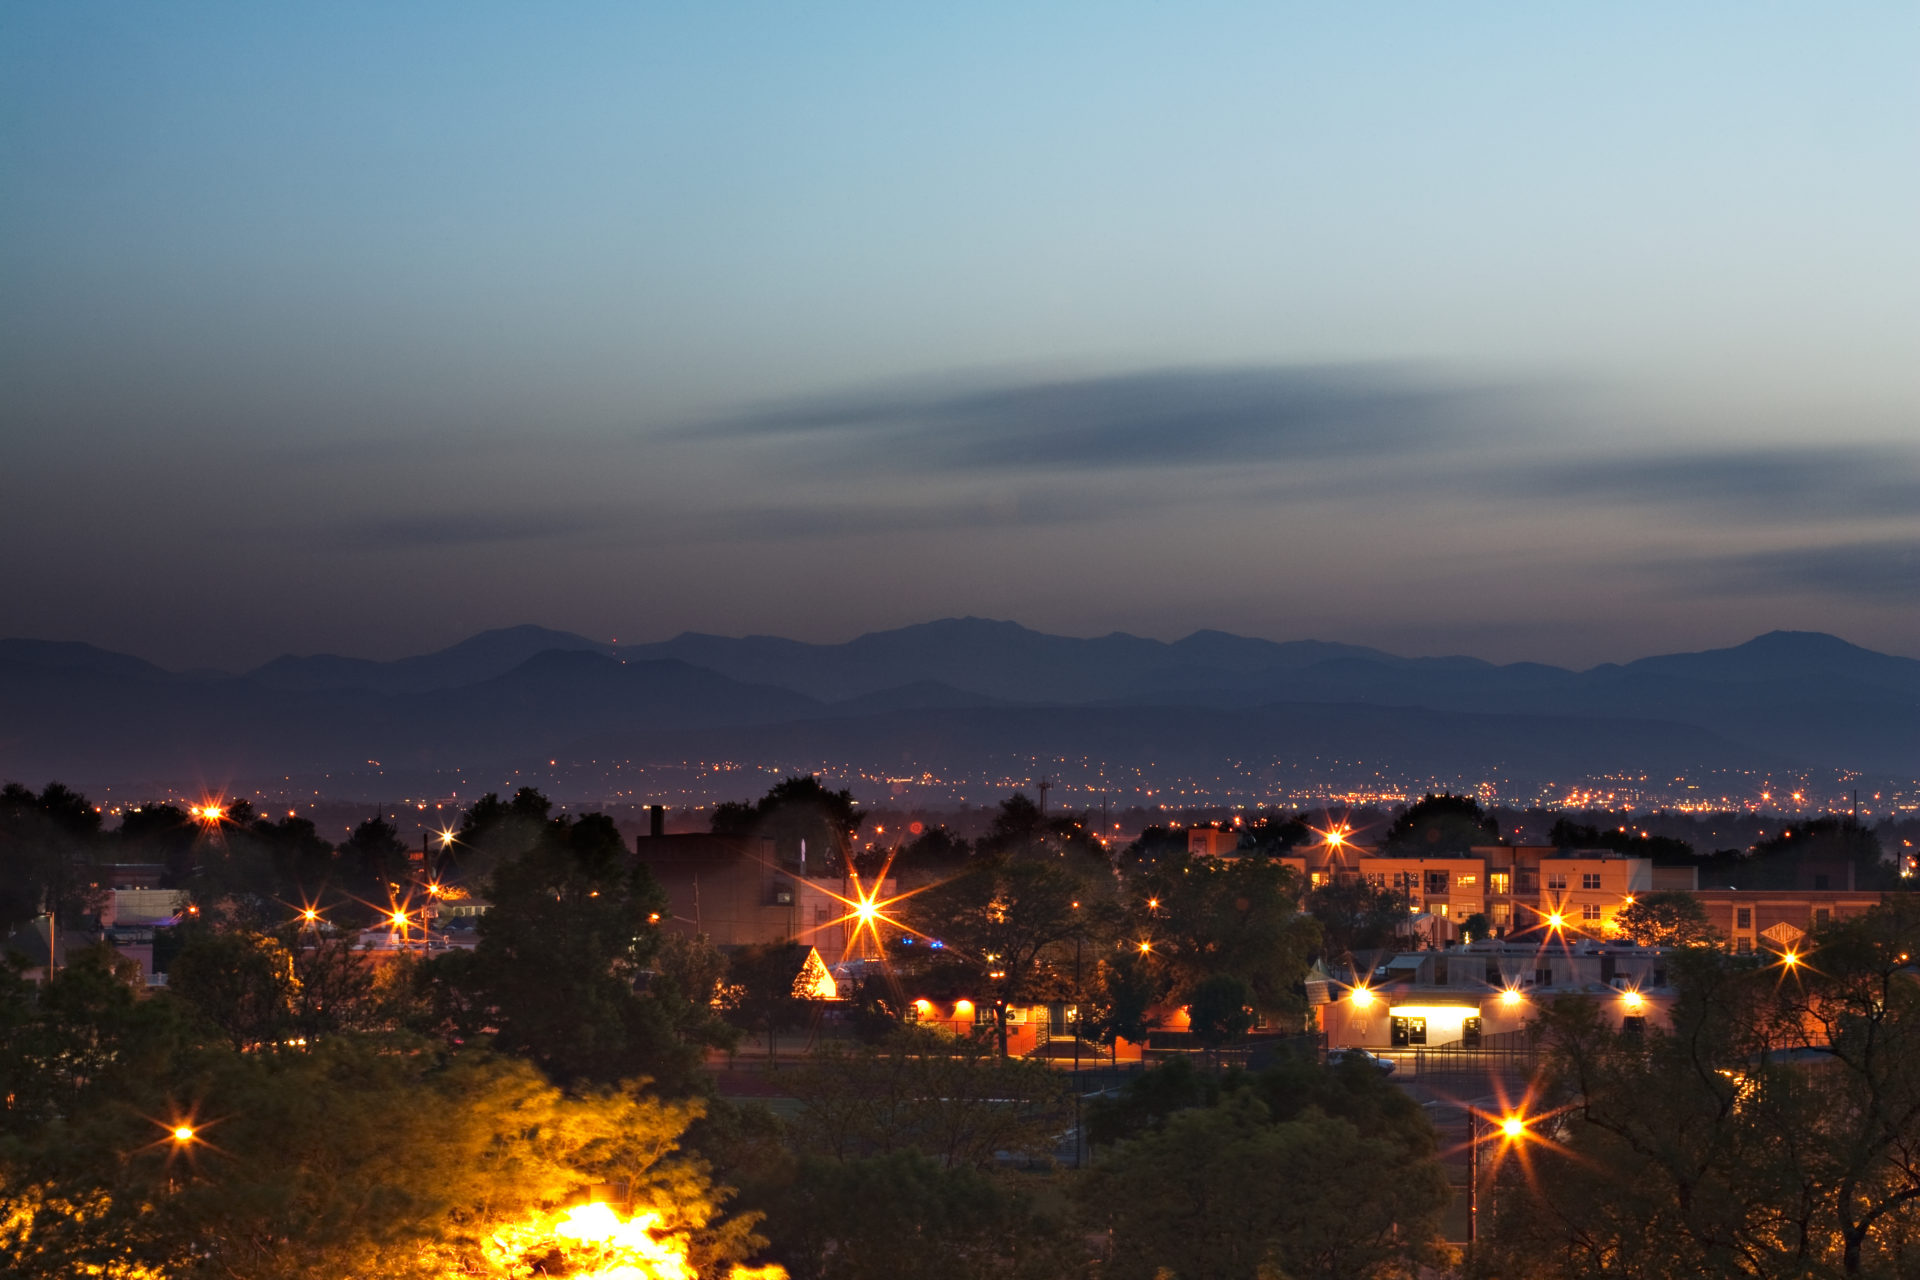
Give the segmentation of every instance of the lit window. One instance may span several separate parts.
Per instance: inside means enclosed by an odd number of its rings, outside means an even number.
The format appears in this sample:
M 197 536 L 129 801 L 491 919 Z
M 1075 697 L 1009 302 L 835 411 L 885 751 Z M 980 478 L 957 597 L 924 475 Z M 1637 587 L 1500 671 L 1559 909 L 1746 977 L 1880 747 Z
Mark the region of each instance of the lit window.
M 1501 871 L 1489 873 L 1489 888 L 1492 893 L 1504 895 L 1511 892 L 1511 873 Z
M 1586 922 L 1598 921 L 1601 917 L 1601 907 L 1597 904 L 1587 903 L 1582 905 L 1582 919 Z
M 1457 877 L 1457 884 L 1464 886 L 1468 886 L 1477 884 L 1477 875 L 1473 874 L 1464 874 Z

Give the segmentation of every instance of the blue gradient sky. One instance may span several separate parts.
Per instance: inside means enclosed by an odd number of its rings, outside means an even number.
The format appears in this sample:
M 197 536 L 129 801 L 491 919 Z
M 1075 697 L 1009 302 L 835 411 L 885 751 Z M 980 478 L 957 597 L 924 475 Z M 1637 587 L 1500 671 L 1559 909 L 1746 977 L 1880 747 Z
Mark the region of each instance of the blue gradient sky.
M 288 649 L 393 656 L 521 620 L 640 640 L 692 629 L 825 638 L 970 612 L 1081 634 L 1121 628 L 1170 638 L 1201 626 L 1575 664 L 1736 641 L 1773 626 L 1831 630 L 1882 649 L 1920 654 L 1920 12 L 1909 6 L 1683 5 L 1521 11 L 1513 6 L 969 6 L 517 6 L 10 5 L 0 16 L 0 542 L 10 554 L 0 633 L 87 639 L 178 665 L 247 665 Z

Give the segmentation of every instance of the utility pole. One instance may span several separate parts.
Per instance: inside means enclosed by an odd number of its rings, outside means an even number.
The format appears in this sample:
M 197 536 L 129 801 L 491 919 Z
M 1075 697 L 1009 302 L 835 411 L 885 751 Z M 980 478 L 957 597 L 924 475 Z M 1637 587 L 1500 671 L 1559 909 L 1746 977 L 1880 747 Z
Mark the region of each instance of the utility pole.
M 1478 1114 L 1469 1106 L 1468 1113 L 1469 1147 L 1470 1157 L 1469 1166 L 1469 1214 L 1467 1228 L 1468 1257 L 1470 1263 L 1477 1238 L 1479 1165 Z

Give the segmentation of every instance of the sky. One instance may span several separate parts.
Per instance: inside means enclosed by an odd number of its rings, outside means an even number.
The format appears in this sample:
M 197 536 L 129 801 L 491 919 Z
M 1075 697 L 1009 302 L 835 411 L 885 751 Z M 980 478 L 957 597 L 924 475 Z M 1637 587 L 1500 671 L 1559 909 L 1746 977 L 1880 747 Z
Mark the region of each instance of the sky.
M 0 14 L 0 635 L 83 640 L 179 667 L 245 668 L 285 651 L 396 657 L 523 621 L 633 642 L 693 630 L 822 640 L 965 613 L 1085 636 L 1118 629 L 1170 639 L 1201 628 L 1575 665 L 1735 643 L 1775 628 L 1829 631 L 1885 652 L 1920 654 L 1920 10 L 1892 5 L 516 5 L 9 4 Z

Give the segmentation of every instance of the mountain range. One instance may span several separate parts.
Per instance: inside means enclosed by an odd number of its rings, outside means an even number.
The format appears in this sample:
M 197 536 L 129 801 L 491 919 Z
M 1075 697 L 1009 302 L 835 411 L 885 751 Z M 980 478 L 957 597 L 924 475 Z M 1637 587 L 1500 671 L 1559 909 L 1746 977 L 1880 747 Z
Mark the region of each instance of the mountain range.
M 1718 768 L 1840 767 L 1905 778 L 1920 776 L 1920 661 L 1872 652 L 1821 633 L 1773 632 L 1735 647 L 1575 670 L 1530 663 L 1498 665 L 1467 657 L 1407 658 L 1360 646 L 1314 641 L 1275 642 L 1204 630 L 1170 643 L 1120 633 L 1087 639 L 1049 635 L 1008 622 L 961 617 L 864 635 L 842 644 L 687 633 L 660 643 L 615 646 L 531 625 L 487 632 L 438 652 L 385 662 L 331 655 L 283 656 L 243 674 L 169 672 L 138 658 L 68 641 L 0 640 L 0 775 L 18 780 L 252 776 L 381 766 L 490 768 L 541 757 L 835 760 L 893 771 L 972 772 L 1022 758 L 1102 760 L 1210 776 L 1284 758 L 1348 761 L 1364 773 L 1388 767 L 1413 775 L 1494 770 L 1519 779 Z

